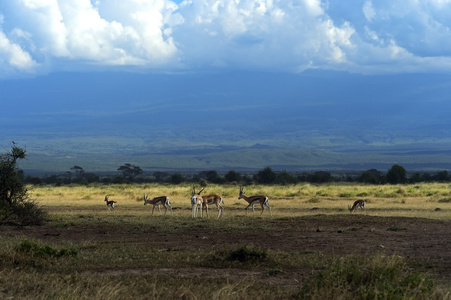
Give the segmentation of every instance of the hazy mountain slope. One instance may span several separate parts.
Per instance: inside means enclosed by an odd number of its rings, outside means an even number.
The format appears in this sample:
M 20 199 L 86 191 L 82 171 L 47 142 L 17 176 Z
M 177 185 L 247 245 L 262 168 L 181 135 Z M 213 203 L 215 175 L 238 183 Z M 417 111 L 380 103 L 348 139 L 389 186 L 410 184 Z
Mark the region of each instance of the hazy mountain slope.
M 148 157 L 148 166 L 159 165 L 159 160 L 153 161 L 154 154 L 190 153 L 190 156 L 180 157 L 170 156 L 176 163 L 168 163 L 166 167 L 224 168 L 241 167 L 257 168 L 265 164 L 293 166 L 323 166 L 327 164 L 341 165 L 341 154 L 330 157 L 325 151 L 318 160 L 311 160 L 303 154 L 291 154 L 278 150 L 247 153 L 208 153 L 219 148 L 238 150 L 261 144 L 281 149 L 322 149 L 344 152 L 386 149 L 402 149 L 436 151 L 451 148 L 451 126 L 450 75 L 420 75 L 367 76 L 336 72 L 309 71 L 299 75 L 291 74 L 259 73 L 152 75 L 120 73 L 82 73 L 70 78 L 63 73 L 17 81 L 11 80 L 0 81 L 0 95 L 11 95 L 6 99 L 1 97 L 0 143 L 7 148 L 13 140 L 27 148 L 30 157 L 91 158 L 104 156 L 115 164 L 99 163 L 97 169 L 104 167 L 109 170 L 120 161 L 132 161 L 137 157 Z M 435 156 L 428 156 L 426 163 L 440 163 Z

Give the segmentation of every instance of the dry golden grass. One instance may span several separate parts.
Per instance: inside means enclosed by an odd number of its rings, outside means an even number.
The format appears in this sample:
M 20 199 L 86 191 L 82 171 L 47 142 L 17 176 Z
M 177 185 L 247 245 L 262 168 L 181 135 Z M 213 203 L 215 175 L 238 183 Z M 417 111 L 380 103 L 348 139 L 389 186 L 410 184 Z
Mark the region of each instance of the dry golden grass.
M 451 185 L 446 183 L 433 183 L 409 185 L 365 185 L 340 183 L 322 185 L 302 184 L 286 186 L 272 186 L 254 185 L 245 187 L 245 195 L 266 194 L 269 198 L 269 203 L 275 216 L 298 216 L 321 213 L 325 214 L 348 213 L 347 207 L 358 199 L 364 199 L 366 203 L 366 213 L 375 216 L 402 216 L 441 219 L 451 219 Z M 29 186 L 30 197 L 52 212 L 65 213 L 73 213 L 96 210 L 96 213 L 106 213 L 106 206 L 104 200 L 105 195 L 109 196 L 111 200 L 117 201 L 116 209 L 130 212 L 138 216 L 150 214 L 151 206 L 143 207 L 143 195 L 146 194 L 150 197 L 165 195 L 169 197 L 175 215 L 184 216 L 191 214 L 190 198 L 192 189 L 191 185 L 136 184 L 130 185 L 95 185 L 84 186 L 63 186 L 59 187 L 43 186 Z M 247 203 L 243 200 L 238 200 L 239 186 L 231 185 L 208 185 L 202 194 L 215 193 L 223 196 L 225 212 L 224 217 L 228 215 L 244 214 Z M 211 209 L 213 216 L 218 212 L 214 205 Z M 260 214 L 261 209 L 257 204 L 255 213 Z M 269 213 L 265 210 L 264 215 Z
M 0 298 L 33 299 L 165 299 L 179 298 L 186 299 L 276 299 L 299 298 L 297 292 L 275 285 L 267 285 L 246 276 L 247 269 L 258 268 L 268 271 L 268 279 L 274 273 L 301 268 L 325 270 L 333 261 L 340 262 L 342 258 L 319 253 L 287 252 L 270 251 L 270 260 L 242 266 L 226 261 L 212 263 L 211 257 L 218 257 L 218 249 L 200 249 L 182 248 L 171 251 L 123 241 L 85 241 L 73 242 L 61 240 L 45 243 L 36 240 L 39 245 L 59 249 L 77 249 L 77 257 L 36 257 L 28 252 L 17 251 L 17 247 L 23 240 L 21 236 L 11 237 L 2 237 L 2 246 L 0 250 Z M 377 216 L 403 216 L 440 219 L 451 219 L 451 184 L 388 185 L 378 186 L 340 183 L 321 185 L 301 184 L 289 186 L 270 186 L 254 185 L 245 187 L 246 195 L 264 194 L 268 195 L 274 218 L 270 220 L 266 208 L 262 218 L 236 218 L 237 215 L 244 215 L 247 202 L 238 199 L 239 185 L 209 185 L 202 194 L 217 193 L 224 197 L 224 218 L 216 220 L 217 210 L 213 207 L 211 211 L 212 218 L 187 222 L 191 217 L 191 185 L 168 185 L 156 184 L 65 186 L 28 186 L 30 196 L 48 211 L 52 220 L 51 225 L 57 228 L 71 226 L 105 224 L 127 224 L 139 233 L 146 232 L 151 228 L 163 236 L 175 231 L 194 230 L 201 227 L 216 232 L 225 228 L 230 231 L 239 230 L 264 231 L 269 229 L 278 219 L 319 214 L 349 214 L 347 207 L 360 198 L 367 202 L 367 214 Z M 143 194 L 152 197 L 164 195 L 169 196 L 174 212 L 174 218 L 150 217 L 151 206 L 143 206 Z M 209 279 L 206 285 L 202 272 L 213 272 L 216 267 L 220 273 L 232 269 L 238 274 L 233 280 L 224 275 Z M 440 299 L 450 299 L 449 286 L 433 288 L 425 297 Z M 371 269 L 372 261 L 377 261 L 377 265 L 391 269 L 390 258 L 370 258 L 363 269 Z M 117 202 L 116 211 L 112 213 L 108 212 L 104 200 L 105 195 Z M 256 206 L 256 214 L 260 214 L 260 208 Z M 330 288 L 327 292 L 340 293 Z M 316 298 L 323 292 L 318 291 Z M 335 276 L 330 281 L 335 282 Z

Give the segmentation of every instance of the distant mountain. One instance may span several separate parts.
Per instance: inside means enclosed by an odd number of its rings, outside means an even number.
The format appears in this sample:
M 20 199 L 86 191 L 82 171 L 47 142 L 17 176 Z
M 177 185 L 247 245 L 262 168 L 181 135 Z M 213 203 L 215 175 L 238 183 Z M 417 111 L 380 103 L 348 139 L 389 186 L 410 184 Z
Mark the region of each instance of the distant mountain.
M 336 72 L 311 71 L 300 74 L 251 73 L 179 75 L 111 73 L 54 74 L 20 81 L 8 80 L 0 81 L 2 107 L 0 122 L 0 143 L 5 149 L 13 140 L 26 147 L 30 157 L 24 165 L 31 169 L 66 171 L 75 164 L 79 165 L 83 162 L 96 170 L 116 170 L 119 164 L 133 161 L 150 169 L 257 168 L 271 164 L 280 168 L 340 168 L 344 166 L 358 168 L 376 164 L 386 166 L 396 161 L 403 161 L 422 167 L 423 163 L 432 165 L 446 163 L 444 152 L 451 148 L 451 119 L 448 115 L 451 110 L 451 77 L 447 75 L 403 75 L 367 76 Z M 424 151 L 435 155 L 411 155 L 412 151 Z M 404 153 L 405 160 L 398 157 L 399 153 Z
M 86 171 L 95 172 L 120 173 L 116 170 L 123 164 L 128 163 L 140 166 L 146 172 L 164 171 L 173 172 L 197 172 L 203 170 L 215 170 L 219 172 L 225 172 L 232 170 L 246 172 L 254 172 L 269 166 L 277 171 L 286 170 L 292 172 L 308 172 L 321 170 L 335 172 L 358 172 L 370 169 L 387 170 L 394 164 L 401 164 L 410 172 L 422 171 L 431 172 L 451 169 L 451 151 L 408 151 L 402 150 L 354 152 L 340 153 L 327 150 L 315 149 L 281 149 L 277 148 L 267 149 L 243 148 L 243 149 L 216 151 L 201 150 L 183 154 L 178 153 L 170 154 L 150 154 L 132 155 L 125 153 L 106 154 L 90 153 L 69 154 L 65 153 L 55 154 L 30 152 L 27 160 L 21 163 L 21 167 L 28 173 L 50 173 L 67 172 L 75 165 L 83 167 Z

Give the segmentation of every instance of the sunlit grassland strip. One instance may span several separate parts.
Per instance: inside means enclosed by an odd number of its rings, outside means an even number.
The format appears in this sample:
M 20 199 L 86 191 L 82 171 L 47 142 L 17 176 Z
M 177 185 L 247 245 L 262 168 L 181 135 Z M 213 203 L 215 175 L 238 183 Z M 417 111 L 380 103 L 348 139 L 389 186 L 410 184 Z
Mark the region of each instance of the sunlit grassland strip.
M 266 209 L 262 217 L 257 217 L 261 208 L 256 208 L 256 217 L 245 217 L 246 202 L 238 199 L 239 185 L 208 185 L 203 193 L 217 193 L 224 197 L 225 216 L 217 221 L 217 209 L 212 206 L 210 218 L 192 220 L 190 201 L 192 185 L 134 184 L 130 185 L 46 186 L 28 186 L 30 198 L 35 200 L 50 213 L 49 235 L 70 226 L 79 231 L 94 227 L 98 230 L 121 230 L 120 238 L 96 232 L 97 239 L 66 240 L 62 239 L 28 240 L 18 235 L 13 237 L 8 235 L 1 238 L 0 259 L 0 298 L 35 299 L 245 299 L 377 299 L 450 299 L 449 286 L 434 284 L 431 279 L 420 273 L 425 269 L 397 255 L 337 255 L 305 250 L 293 251 L 245 248 L 246 261 L 242 262 L 229 257 L 240 250 L 226 244 L 218 243 L 211 247 L 188 247 L 182 242 L 173 247 L 152 245 L 152 239 L 168 236 L 175 235 L 182 237 L 185 232 L 194 231 L 201 236 L 204 231 L 212 235 L 218 231 L 241 232 L 290 231 L 290 226 L 277 226 L 287 222 L 303 222 L 296 230 L 316 232 L 318 226 L 309 223 L 309 215 L 323 214 L 324 219 L 348 218 L 347 207 L 357 199 L 367 200 L 367 214 L 373 216 L 406 216 L 437 219 L 451 219 L 450 184 L 430 184 L 383 186 L 344 184 L 273 186 L 252 185 L 244 187 L 247 195 L 266 194 L 273 211 L 272 219 Z M 150 216 L 151 207 L 143 205 L 143 194 L 153 196 L 168 195 L 174 209 L 174 217 L 168 217 Z M 105 194 L 117 202 L 116 210 L 109 213 L 104 201 Z M 39 253 L 43 249 L 52 253 L 72 253 L 63 250 L 75 249 L 77 256 L 66 255 L 59 257 Z M 285 278 L 291 283 L 288 287 L 278 283 Z M 24 239 L 26 245 L 35 243 L 36 247 L 24 248 Z M 363 211 L 355 219 L 364 220 Z M 303 280 L 295 281 L 292 277 L 298 276 Z
M 278 186 L 252 185 L 245 187 L 246 195 L 263 194 L 269 196 L 269 203 L 275 217 L 301 216 L 315 214 L 340 214 L 349 213 L 348 206 L 358 199 L 364 199 L 366 203 L 366 213 L 375 216 L 395 216 L 418 217 L 437 219 L 451 219 L 451 185 L 447 183 L 426 183 L 411 185 L 365 185 L 340 183 L 319 185 L 305 184 Z M 52 213 L 64 214 L 109 215 L 103 198 L 107 195 L 116 202 L 116 213 L 133 216 L 140 218 L 147 218 L 153 206 L 143 206 L 143 195 L 146 194 L 150 197 L 165 195 L 169 197 L 173 208 L 175 217 L 187 217 L 191 215 L 191 206 L 190 201 L 192 186 L 187 184 L 183 185 L 149 184 L 134 184 L 106 185 L 95 184 L 84 186 L 73 185 L 67 186 L 29 186 L 30 197 Z M 224 218 L 230 218 L 246 214 L 245 209 L 247 202 L 238 199 L 239 185 L 212 185 L 207 186 L 202 194 L 216 193 L 222 195 L 225 209 Z M 209 206 L 210 216 L 217 216 L 217 210 L 215 206 Z M 260 205 L 255 205 L 255 214 L 259 215 L 261 211 Z M 265 209 L 263 216 L 269 216 L 269 212 Z M 159 214 L 157 207 L 154 214 Z M 250 207 L 247 214 L 252 214 Z

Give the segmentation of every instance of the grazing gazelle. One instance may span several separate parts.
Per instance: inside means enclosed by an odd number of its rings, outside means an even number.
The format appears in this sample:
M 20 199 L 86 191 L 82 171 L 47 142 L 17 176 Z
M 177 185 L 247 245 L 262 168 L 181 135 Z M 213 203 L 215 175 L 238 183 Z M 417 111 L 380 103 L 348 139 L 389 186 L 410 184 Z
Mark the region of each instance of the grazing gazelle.
M 173 214 L 172 208 L 170 204 L 169 199 L 167 196 L 162 196 L 156 197 L 151 200 L 149 199 L 147 195 L 144 195 L 144 205 L 148 204 L 152 204 L 153 205 L 152 212 L 152 217 L 154 213 L 155 206 L 158 205 L 158 210 L 159 208 L 160 215 L 162 215 L 160 207 L 160 205 L 163 205 L 165 209 L 165 216 L 167 212 L 167 208 L 168 206 L 171 212 L 171 217 Z
M 363 200 L 356 200 L 352 206 L 352 207 L 348 205 L 348 210 L 352 213 L 353 211 L 357 211 L 359 208 L 364 210 L 366 213 L 365 205 L 365 201 Z
M 118 202 L 111 200 L 110 202 L 109 197 L 110 196 L 105 196 L 105 200 L 104 201 L 106 202 L 108 210 L 111 211 L 109 210 L 114 210 L 114 204 Z
M 251 205 L 252 206 L 253 216 L 254 214 L 254 205 L 258 202 L 261 206 L 262 210 L 260 215 L 262 215 L 265 206 L 267 207 L 271 216 L 272 216 L 272 213 L 270 207 L 268 203 L 268 197 L 264 195 L 257 195 L 248 197 L 243 194 L 245 194 L 242 187 L 240 185 L 240 193 L 238 199 L 242 199 L 246 200 L 249 204 L 245 209 L 247 214 L 248 209 Z
M 212 194 L 208 195 L 202 196 L 203 201 L 203 205 L 204 205 L 206 209 L 207 217 L 208 219 L 208 205 L 215 204 L 218 209 L 218 219 L 222 216 L 223 212 L 223 208 L 221 205 L 222 201 L 223 203 L 223 198 L 219 195 L 215 194 Z M 203 209 L 202 211 L 202 217 L 203 215 Z M 201 192 L 197 193 L 200 194 L 200 193 Z
M 200 192 L 196 193 L 195 188 L 193 185 L 192 198 L 191 196 L 192 212 L 192 217 L 195 218 L 197 217 L 199 206 L 200 206 L 201 213 L 202 211 L 203 199 L 201 195 L 200 197 L 200 193 L 205 189 L 203 188 Z M 202 212 L 202 216 L 203 218 L 203 214 Z

